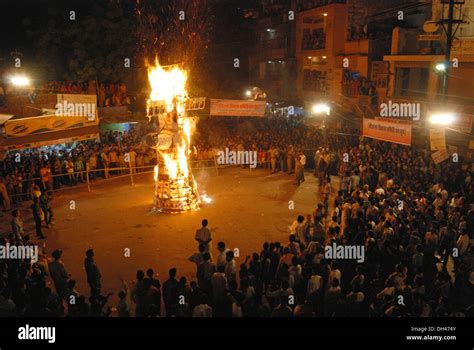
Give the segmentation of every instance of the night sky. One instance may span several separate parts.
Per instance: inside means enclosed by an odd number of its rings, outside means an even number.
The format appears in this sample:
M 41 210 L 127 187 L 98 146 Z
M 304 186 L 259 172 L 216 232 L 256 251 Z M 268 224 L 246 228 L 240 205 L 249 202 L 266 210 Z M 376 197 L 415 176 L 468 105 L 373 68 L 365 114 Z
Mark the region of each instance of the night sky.
M 25 21 L 30 21 L 32 25 L 39 24 L 46 18 L 48 8 L 55 7 L 53 8 L 64 9 L 66 15 L 68 10 L 74 9 L 77 13 L 82 10 L 86 11 L 90 2 L 89 0 L 2 0 L 0 3 L 0 30 L 1 36 L 0 57 L 4 57 L 4 55 L 8 55 L 10 51 L 16 48 L 21 49 L 26 52 L 31 50 L 32 43 L 27 34 L 25 28 Z M 37 30 L 42 30 L 40 25 Z

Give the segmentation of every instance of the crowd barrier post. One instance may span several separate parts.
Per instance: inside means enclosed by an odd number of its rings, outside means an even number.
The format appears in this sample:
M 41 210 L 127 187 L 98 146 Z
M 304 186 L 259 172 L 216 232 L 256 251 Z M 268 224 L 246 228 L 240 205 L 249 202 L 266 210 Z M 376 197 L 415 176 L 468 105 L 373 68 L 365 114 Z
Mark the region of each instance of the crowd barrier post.
M 89 173 L 89 169 L 86 168 L 86 180 L 87 184 L 88 192 L 91 192 L 90 184 Z
M 134 182 L 133 175 L 132 165 L 130 161 L 128 162 L 129 166 L 129 171 L 130 175 L 131 185 L 134 186 Z
M 216 157 L 214 154 L 213 158 L 214 162 L 214 166 L 216 173 L 217 176 L 219 176 L 218 166 Z

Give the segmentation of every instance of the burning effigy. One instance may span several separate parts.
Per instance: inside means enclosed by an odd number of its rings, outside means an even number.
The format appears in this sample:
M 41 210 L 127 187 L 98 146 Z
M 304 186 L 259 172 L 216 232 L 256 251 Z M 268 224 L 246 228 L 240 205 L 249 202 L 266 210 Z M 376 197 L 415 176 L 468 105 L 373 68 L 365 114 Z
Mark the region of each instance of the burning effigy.
M 188 97 L 186 88 L 187 72 L 178 66 L 163 67 L 156 61 L 154 66 L 148 67 L 148 77 L 151 88 L 151 92 L 147 104 L 147 115 L 152 132 L 147 135 L 146 144 L 157 151 L 157 164 L 154 170 L 155 189 L 154 204 L 156 211 L 167 213 L 179 213 L 199 209 L 200 201 L 197 185 L 190 168 L 189 159 L 192 128 L 192 119 L 186 115 L 185 106 Z

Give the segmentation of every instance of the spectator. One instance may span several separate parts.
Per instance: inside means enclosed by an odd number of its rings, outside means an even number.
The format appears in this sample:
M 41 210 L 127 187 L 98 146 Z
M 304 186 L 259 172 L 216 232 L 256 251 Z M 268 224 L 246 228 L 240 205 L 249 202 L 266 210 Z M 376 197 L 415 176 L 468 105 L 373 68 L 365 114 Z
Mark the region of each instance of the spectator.
M 86 251 L 86 257 L 84 261 L 84 264 L 87 277 L 87 281 L 90 287 L 91 293 L 91 297 L 98 299 L 101 294 L 101 276 L 100 271 L 94 260 L 94 252 L 91 248 Z

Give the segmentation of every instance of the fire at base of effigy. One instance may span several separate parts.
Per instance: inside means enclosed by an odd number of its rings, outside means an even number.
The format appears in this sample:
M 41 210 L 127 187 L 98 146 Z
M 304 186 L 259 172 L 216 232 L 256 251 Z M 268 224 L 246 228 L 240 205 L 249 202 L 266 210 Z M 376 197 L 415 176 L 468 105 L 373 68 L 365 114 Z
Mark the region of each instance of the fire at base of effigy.
M 186 88 L 187 75 L 185 71 L 176 66 L 164 68 L 156 62 L 156 66 L 148 68 L 148 77 L 152 90 L 147 103 L 147 115 L 151 131 L 146 138 L 146 143 L 157 151 L 158 161 L 154 172 L 155 186 L 154 209 L 159 212 L 170 213 L 180 213 L 198 209 L 200 205 L 200 199 L 196 182 L 192 174 L 189 163 L 190 145 L 193 119 L 185 114 L 185 103 L 188 98 Z

